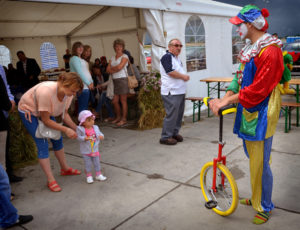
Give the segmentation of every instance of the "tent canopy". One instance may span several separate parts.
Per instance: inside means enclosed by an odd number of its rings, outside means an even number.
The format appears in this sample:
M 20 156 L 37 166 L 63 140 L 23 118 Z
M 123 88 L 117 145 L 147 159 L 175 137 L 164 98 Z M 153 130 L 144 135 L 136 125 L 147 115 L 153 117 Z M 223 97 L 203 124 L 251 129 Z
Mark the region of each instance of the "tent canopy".
M 129 0 L 76 0 L 56 0 L 54 1 L 46 0 L 16 1 L 2 0 L 0 3 L 0 38 L 18 38 L 22 37 L 53 36 L 72 36 L 95 18 L 102 14 L 111 6 L 141 9 L 149 9 L 160 10 L 168 12 L 176 12 L 200 14 L 207 15 L 230 16 L 235 15 L 240 8 L 232 5 L 216 2 L 209 0 L 150 0 L 139 0 L 135 1 Z M 110 30 L 116 30 L 114 27 Z

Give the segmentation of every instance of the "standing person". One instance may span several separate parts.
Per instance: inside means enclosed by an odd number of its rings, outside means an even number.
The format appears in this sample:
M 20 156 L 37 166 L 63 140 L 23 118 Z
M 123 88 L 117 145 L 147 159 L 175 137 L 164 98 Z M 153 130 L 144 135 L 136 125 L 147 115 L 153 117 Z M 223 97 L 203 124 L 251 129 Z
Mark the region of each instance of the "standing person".
M 100 64 L 101 72 L 105 82 L 108 81 L 109 77 L 109 73 L 107 72 L 107 68 L 108 64 L 107 60 L 105 56 L 101 56 L 100 60 Z
M 97 125 L 94 124 L 95 117 L 89 110 L 85 110 L 79 113 L 78 119 L 80 123 L 77 127 L 77 132 L 78 138 L 77 138 L 80 142 L 80 150 L 83 156 L 85 163 L 85 170 L 87 183 L 93 183 L 92 169 L 93 165 L 96 173 L 96 180 L 103 181 L 107 179 L 101 172 L 100 160 L 99 145 L 100 141 L 104 140 L 104 136 Z
M 22 51 L 18 51 L 17 54 L 19 60 L 17 63 L 17 68 L 19 76 L 22 78 L 23 86 L 25 91 L 26 91 L 32 87 L 39 83 L 39 81 L 38 77 L 41 71 L 41 70 L 35 59 L 31 58 L 27 58 L 24 52 Z
M 72 72 L 76 72 L 80 77 L 83 82 L 84 86 L 82 91 L 78 96 L 78 113 L 79 113 L 83 110 L 89 109 L 88 108 L 89 101 L 90 95 L 90 90 L 93 90 L 93 82 L 92 77 L 89 70 L 89 65 L 85 60 L 81 58 L 81 56 L 83 52 L 83 46 L 81 42 L 75 42 L 72 47 L 72 56 L 70 60 L 70 71 Z
M 91 46 L 87 45 L 84 45 L 83 48 L 83 52 L 81 56 L 81 58 L 85 60 L 88 63 L 90 72 L 92 73 L 93 62 L 91 62 L 92 50 Z
M 30 215 L 22 216 L 23 215 L 18 215 L 17 210 L 12 204 L 10 200 L 11 198 L 11 191 L 8 176 L 5 171 L 4 166 L 5 168 L 5 147 L 7 131 L 8 126 L 7 125 L 7 120 L 2 111 L 8 111 L 12 108 L 12 103 L 10 102 L 4 81 L 0 77 L 0 96 L 1 100 L 0 107 L 0 227 L 5 228 L 24 224 L 29 222 L 34 218 Z
M 100 67 L 101 66 L 101 62 L 99 58 L 96 58 L 94 61 L 94 65 L 92 66 L 99 66 Z
M 35 135 L 38 124 L 38 119 L 41 119 L 46 126 L 53 129 L 58 130 L 65 133 L 68 138 L 77 139 L 76 129 L 76 125 L 72 120 L 68 113 L 68 109 L 72 101 L 74 95 L 83 88 L 83 84 L 80 78 L 76 73 L 71 72 L 67 73 L 67 72 L 60 75 L 57 82 L 47 81 L 49 82 L 43 82 L 32 88 L 23 95 L 19 103 L 19 113 L 22 121 L 25 127 L 33 138 L 36 144 L 38 151 L 38 156 L 41 167 L 46 175 L 48 188 L 53 192 L 57 192 L 61 191 L 61 187 L 57 183 L 53 175 L 50 165 L 48 142 L 45 138 L 37 138 Z M 65 157 L 62 138 L 61 136 L 59 140 L 50 139 L 52 143 L 55 155 L 59 162 L 61 169 L 61 175 L 80 175 L 81 172 L 68 166 Z M 70 128 L 56 122 L 54 117 L 64 114 L 63 122 Z
M 69 64 L 71 56 L 70 51 L 69 49 L 66 49 L 66 54 L 63 55 L 63 59 L 65 64 L 65 69 L 68 70 L 70 69 L 70 65 Z
M 128 109 L 127 100 L 127 94 L 129 93 L 127 71 L 128 60 L 128 56 L 122 52 L 125 50 L 125 42 L 121 39 L 116 39 L 113 43 L 113 47 L 116 53 L 110 60 L 107 68 L 107 72 L 111 74 L 113 79 L 114 87 L 114 96 L 112 102 L 114 106 L 116 117 L 112 122 L 113 123 L 120 127 L 127 123 L 127 113 Z M 121 112 L 120 101 L 122 106 L 122 114 Z
M 105 104 L 108 114 L 108 118 L 105 119 L 106 123 L 108 121 L 113 121 L 114 119 L 114 113 L 112 108 L 111 101 L 106 95 L 106 91 L 108 83 L 108 81 L 104 81 L 104 79 L 101 73 L 100 67 L 98 66 L 94 66 L 93 69 L 93 73 L 97 89 L 100 94 L 100 97 L 97 104 L 95 113 L 94 114 L 96 118 L 101 118 L 101 112 L 103 104 Z
M 185 103 L 186 83 L 190 78 L 183 69 L 183 65 L 178 56 L 181 52 L 182 44 L 179 39 L 173 39 L 169 41 L 168 47 L 169 49 L 164 56 L 160 59 L 160 69 L 162 85 L 161 86 L 161 94 L 165 109 L 166 113 L 163 123 L 163 127 L 160 142 L 162 144 L 170 145 L 174 145 L 178 142 L 183 142 L 183 137 L 179 133 L 181 126 L 184 110 Z
M 282 78 L 280 82 L 280 84 L 283 84 L 283 90 L 282 88 L 283 94 L 295 94 L 295 90 L 289 88 L 289 82 L 291 79 L 291 72 L 293 68 L 293 59 L 292 55 L 291 55 L 286 51 L 284 51 L 282 52 L 283 56 L 284 66 L 284 70 Z
M 271 210 L 275 208 L 271 200 L 272 194 L 273 177 L 270 166 L 270 159 L 273 135 L 274 135 L 280 112 L 281 99 L 278 84 L 280 81 L 284 70 L 282 53 L 280 48 L 282 44 L 280 40 L 265 32 L 268 28 L 268 24 L 265 18 L 269 15 L 268 9 L 260 9 L 253 5 L 245 5 L 238 15 L 230 19 L 231 23 L 238 26 L 237 31 L 243 40 L 250 39 L 251 43 L 246 44 L 239 56 L 241 62 L 240 68 L 227 90 L 225 96 L 221 99 L 215 99 L 211 101 L 209 105 L 213 112 L 217 115 L 220 108 L 231 103 L 238 103 L 236 118 L 233 131 L 243 140 L 244 151 L 249 160 L 252 194 L 251 199 L 244 199 L 239 202 L 242 204 L 251 205 L 257 212 L 253 220 L 253 224 L 262 224 L 268 221 Z
M 14 175 L 13 170 L 12 163 L 10 159 L 9 153 L 10 143 L 10 127 L 8 124 L 7 129 L 6 141 L 5 156 L 5 161 L 6 171 L 8 175 L 9 179 L 11 183 L 16 182 L 22 181 L 22 177 L 21 177 Z M 2 66 L 0 64 L 0 74 L 4 84 L 10 101 L 12 105 L 12 106 L 9 112 L 14 110 L 16 105 L 15 103 L 13 94 L 11 92 L 9 84 L 8 86 L 6 75 L 4 70 Z M 7 120 L 9 114 L 8 111 L 2 110 L 3 114 Z

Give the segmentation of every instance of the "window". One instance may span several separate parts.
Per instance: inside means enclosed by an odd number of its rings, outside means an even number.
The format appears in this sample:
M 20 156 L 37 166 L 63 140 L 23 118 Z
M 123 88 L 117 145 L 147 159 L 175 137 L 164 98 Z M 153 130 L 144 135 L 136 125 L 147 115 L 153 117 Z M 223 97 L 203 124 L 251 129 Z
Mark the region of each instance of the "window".
M 233 64 L 235 64 L 239 63 L 238 56 L 240 52 L 245 45 L 245 43 L 240 37 L 237 31 L 236 32 L 237 28 L 236 26 L 233 26 L 232 31 L 232 54 Z
M 11 62 L 11 57 L 10 52 L 8 48 L 2 45 L 0 45 L 0 65 L 7 67 L 9 63 L 10 64 Z
M 185 32 L 186 54 L 186 59 L 187 71 L 190 72 L 199 70 L 206 69 L 206 62 L 205 41 L 205 31 L 203 23 L 201 19 L 197 16 L 191 16 L 188 21 L 185 28 Z
M 42 63 L 42 69 L 46 70 L 54 68 L 58 68 L 58 62 L 56 50 L 55 46 L 51 43 L 50 42 L 46 42 L 42 44 L 40 48 L 40 55 Z

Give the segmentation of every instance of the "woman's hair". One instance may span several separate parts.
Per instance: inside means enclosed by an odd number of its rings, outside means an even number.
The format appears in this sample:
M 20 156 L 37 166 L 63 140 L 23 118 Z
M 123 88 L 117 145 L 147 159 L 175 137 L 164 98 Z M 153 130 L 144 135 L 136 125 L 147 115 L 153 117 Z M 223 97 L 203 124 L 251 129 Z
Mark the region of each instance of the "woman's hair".
M 80 42 L 78 41 L 74 43 L 72 47 L 72 56 L 78 56 L 77 52 L 77 48 L 78 48 L 84 45 Z
M 83 48 L 83 52 L 81 56 L 81 57 L 88 62 L 90 62 L 90 59 L 92 55 L 92 51 L 91 46 L 87 45 L 85 45 L 83 46 L 84 50 Z M 90 48 L 91 54 L 90 52 L 90 56 L 86 57 L 85 54 L 86 51 L 89 50 Z
M 114 50 L 117 45 L 121 45 L 123 47 L 123 51 L 125 48 L 125 44 L 124 40 L 123 40 L 119 38 L 117 38 L 113 43 L 113 49 L 114 47 Z
M 97 60 L 98 61 L 100 65 L 101 63 L 101 62 L 99 58 L 96 58 L 94 62 L 95 64 Z
M 57 81 L 61 83 L 63 87 L 68 88 L 72 88 L 70 87 L 78 88 L 80 92 L 81 91 L 83 90 L 83 83 L 81 79 L 77 73 L 73 72 L 66 72 L 61 74 L 60 74 Z
M 104 60 L 106 64 L 107 62 L 106 56 L 102 56 L 101 57 L 100 56 L 101 64 Z

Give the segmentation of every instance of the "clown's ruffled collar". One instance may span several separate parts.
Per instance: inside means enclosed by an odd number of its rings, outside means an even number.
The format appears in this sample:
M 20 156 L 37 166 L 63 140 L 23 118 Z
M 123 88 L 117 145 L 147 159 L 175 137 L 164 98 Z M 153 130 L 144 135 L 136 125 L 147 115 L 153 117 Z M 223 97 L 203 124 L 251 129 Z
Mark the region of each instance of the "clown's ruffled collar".
M 272 44 L 275 44 L 279 46 L 280 47 L 282 47 L 282 43 L 280 39 L 278 39 L 267 33 L 265 33 L 262 37 L 257 40 L 254 44 L 248 43 L 246 45 L 241 51 L 238 57 L 242 64 L 250 61 L 251 58 L 257 56 L 263 48 L 268 46 Z

